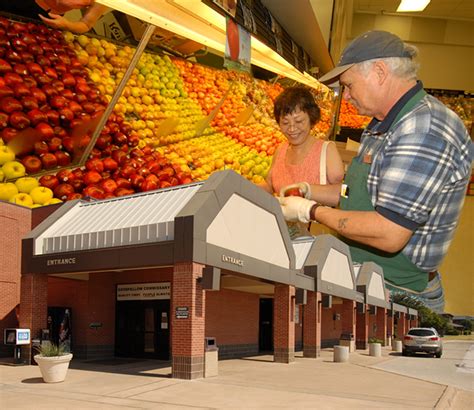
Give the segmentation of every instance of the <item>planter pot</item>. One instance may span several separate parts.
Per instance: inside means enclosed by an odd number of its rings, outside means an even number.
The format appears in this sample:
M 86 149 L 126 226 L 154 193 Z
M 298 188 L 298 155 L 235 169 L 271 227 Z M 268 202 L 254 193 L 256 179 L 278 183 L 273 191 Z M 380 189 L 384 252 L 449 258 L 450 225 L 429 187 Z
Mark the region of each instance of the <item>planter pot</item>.
M 64 355 L 60 356 L 46 357 L 39 355 L 35 355 L 34 358 L 40 369 L 43 379 L 47 383 L 55 383 L 64 381 L 65 379 L 69 364 L 73 356 L 71 353 Z

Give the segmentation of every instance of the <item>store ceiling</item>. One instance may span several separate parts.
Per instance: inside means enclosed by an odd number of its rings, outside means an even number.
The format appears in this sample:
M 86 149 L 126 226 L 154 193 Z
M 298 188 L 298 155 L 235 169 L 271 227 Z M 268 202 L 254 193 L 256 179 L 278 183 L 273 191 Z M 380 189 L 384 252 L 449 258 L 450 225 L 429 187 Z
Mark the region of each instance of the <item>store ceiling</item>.
M 333 66 L 332 60 L 328 52 L 328 35 L 330 28 L 332 3 L 340 3 L 333 0 L 262 0 L 263 3 L 282 25 L 292 38 L 302 46 L 309 54 L 323 73 L 329 71 Z M 398 13 L 396 14 L 422 17 L 467 20 L 474 20 L 474 0 L 431 0 L 431 2 L 422 13 Z M 386 13 L 395 13 L 401 0 L 346 0 L 349 8 L 352 2 L 354 12 L 381 14 Z M 314 29 L 319 26 L 321 30 Z
M 431 1 L 424 11 L 415 13 L 398 13 L 401 15 L 405 15 L 427 17 L 449 19 L 470 20 L 474 20 L 474 0 L 431 0 Z M 354 0 L 354 12 L 367 12 L 379 14 L 386 13 L 395 13 L 400 1 L 401 0 Z

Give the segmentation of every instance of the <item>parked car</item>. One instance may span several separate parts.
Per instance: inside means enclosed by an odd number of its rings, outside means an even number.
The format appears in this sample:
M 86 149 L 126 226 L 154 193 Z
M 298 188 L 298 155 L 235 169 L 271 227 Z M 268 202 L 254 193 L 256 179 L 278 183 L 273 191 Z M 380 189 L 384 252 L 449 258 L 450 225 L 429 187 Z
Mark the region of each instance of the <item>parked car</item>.
M 405 336 L 404 335 L 403 344 L 402 355 L 406 356 L 410 354 L 410 353 L 421 352 L 432 354 L 438 358 L 440 358 L 442 354 L 442 340 L 435 328 L 411 328 Z

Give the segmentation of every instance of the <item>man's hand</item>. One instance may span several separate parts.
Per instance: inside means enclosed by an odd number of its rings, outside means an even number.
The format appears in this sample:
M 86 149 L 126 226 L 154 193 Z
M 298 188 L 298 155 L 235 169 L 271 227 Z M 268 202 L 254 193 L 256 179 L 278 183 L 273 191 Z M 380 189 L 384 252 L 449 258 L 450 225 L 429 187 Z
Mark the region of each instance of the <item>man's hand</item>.
M 280 193 L 279 192 L 280 197 L 291 196 L 302 196 L 307 199 L 311 199 L 311 188 L 309 183 L 307 182 L 299 182 L 299 183 L 288 185 L 281 188 Z
M 300 221 L 301 222 L 306 223 L 310 222 L 311 218 L 310 212 L 312 208 L 317 202 L 296 196 L 290 196 L 288 197 L 278 197 L 282 210 L 285 220 L 292 222 Z

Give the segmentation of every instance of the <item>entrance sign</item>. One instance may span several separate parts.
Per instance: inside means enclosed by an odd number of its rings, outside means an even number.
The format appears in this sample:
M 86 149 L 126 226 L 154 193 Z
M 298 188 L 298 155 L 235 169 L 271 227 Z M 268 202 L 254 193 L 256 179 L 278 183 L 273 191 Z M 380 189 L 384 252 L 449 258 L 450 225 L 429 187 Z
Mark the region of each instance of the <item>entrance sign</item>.
M 117 285 L 117 301 L 144 300 L 149 300 L 170 299 L 170 282 L 160 282 L 156 283 L 125 284 Z

